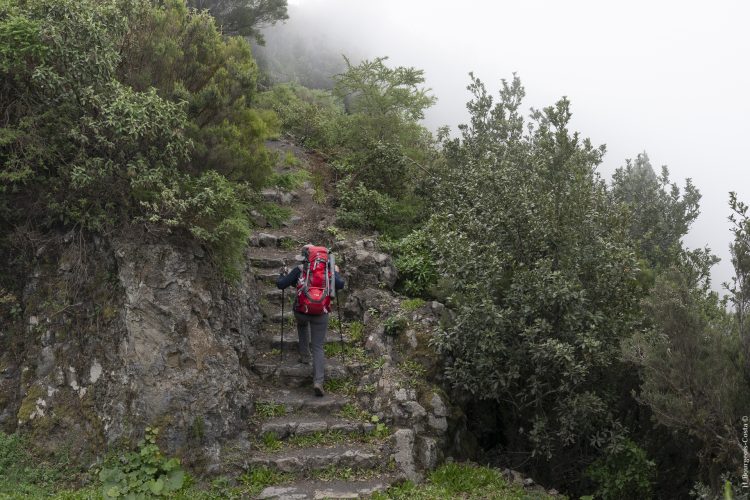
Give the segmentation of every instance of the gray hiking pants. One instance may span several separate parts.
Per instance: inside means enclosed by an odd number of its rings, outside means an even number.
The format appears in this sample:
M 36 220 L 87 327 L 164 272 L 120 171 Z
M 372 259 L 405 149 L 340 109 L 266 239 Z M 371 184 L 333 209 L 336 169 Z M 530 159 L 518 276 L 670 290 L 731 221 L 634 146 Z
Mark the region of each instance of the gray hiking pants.
M 313 383 L 322 385 L 324 380 L 325 360 L 324 347 L 329 317 L 329 314 L 315 315 L 309 315 L 300 313 L 295 311 L 294 314 L 296 320 L 299 340 L 299 354 L 306 357 L 312 352 L 313 372 Z

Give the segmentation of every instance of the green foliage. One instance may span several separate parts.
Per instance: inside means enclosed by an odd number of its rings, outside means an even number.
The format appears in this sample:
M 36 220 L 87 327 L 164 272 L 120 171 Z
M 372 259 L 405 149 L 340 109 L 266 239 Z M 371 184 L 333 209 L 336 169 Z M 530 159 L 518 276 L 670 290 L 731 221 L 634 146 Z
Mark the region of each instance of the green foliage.
M 266 467 L 254 467 L 240 477 L 240 482 L 246 489 L 245 493 L 251 497 L 255 497 L 265 488 L 269 486 L 280 484 L 289 480 L 290 476 L 289 474 L 273 470 Z
M 386 57 L 380 57 L 371 61 L 366 59 L 354 67 L 346 57 L 347 70 L 336 78 L 335 95 L 348 100 L 350 111 L 356 118 L 356 123 L 361 127 L 356 133 L 375 141 L 393 142 L 403 130 L 424 117 L 424 111 L 437 100 L 429 94 L 430 90 L 420 87 L 424 82 L 424 72 L 410 67 L 399 67 L 391 68 L 385 65 Z
M 339 412 L 339 414 L 341 417 L 353 420 L 368 420 L 370 416 L 366 411 L 362 410 L 353 403 L 348 403 L 343 406 Z
M 293 152 L 289 151 L 287 151 L 284 158 L 284 165 L 290 167 L 296 167 L 300 165 L 300 160 L 295 156 Z
M 707 270 L 713 260 L 696 259 L 693 254 L 685 254 L 678 265 L 667 270 L 658 277 L 651 293 L 643 302 L 643 307 L 652 327 L 637 334 L 623 345 L 624 356 L 638 366 L 642 373 L 642 382 L 638 399 L 652 410 L 655 420 L 666 428 L 682 431 L 697 440 L 696 454 L 702 467 L 702 472 L 711 484 L 718 484 L 718 472 L 730 471 L 738 477 L 742 469 L 741 456 L 736 453 L 736 428 L 750 403 L 750 395 L 742 367 L 742 341 L 737 334 L 737 324 L 710 288 L 707 279 Z
M 652 487 L 655 477 L 655 463 L 648 459 L 645 452 L 632 441 L 626 438 L 616 440 L 608 446 L 603 457 L 594 462 L 587 470 L 587 475 L 598 484 L 595 494 L 596 498 L 601 498 L 605 500 L 633 499 L 652 498 Z
M 291 208 L 275 204 L 276 203 L 262 203 L 256 207 L 258 211 L 266 221 L 272 228 L 280 228 L 284 223 L 290 219 L 293 214 L 293 212 Z
M 353 379 L 348 377 L 328 379 L 324 382 L 324 387 L 326 391 L 331 393 L 348 395 L 353 396 L 357 394 L 357 385 Z
M 377 439 L 382 439 L 388 436 L 391 432 L 385 423 L 381 421 L 377 415 L 371 415 L 370 422 L 375 426 L 371 434 Z
M 350 338 L 354 343 L 358 343 L 362 341 L 364 337 L 364 324 L 359 321 L 354 321 L 348 324 L 348 333 Z
M 447 500 L 456 498 L 471 499 L 520 500 L 530 498 L 552 498 L 542 494 L 529 495 L 520 487 L 509 484 L 498 470 L 469 464 L 450 463 L 440 467 L 432 472 L 424 484 L 419 485 L 409 482 L 389 489 L 383 493 L 376 493 L 372 498 L 376 500 L 423 499 L 443 499 Z
M 400 305 L 402 310 L 406 312 L 412 312 L 422 307 L 425 303 L 424 299 L 418 298 L 414 298 L 412 299 L 406 299 L 402 301 Z
M 519 110 L 525 93 L 518 79 L 504 83 L 496 103 L 476 77 L 469 86 L 474 98 L 468 104 L 472 123 L 461 127 L 462 137 L 444 142 L 445 163 L 436 186 L 434 215 L 425 229 L 434 245 L 431 250 L 451 288 L 446 297 L 456 316 L 434 337 L 435 347 L 449 360 L 445 375 L 458 390 L 482 399 L 496 400 L 509 413 L 501 415 L 504 427 L 524 429 L 517 445 L 530 450 L 538 464 L 555 459 L 557 464 L 597 455 L 605 434 L 621 432 L 608 406 L 618 396 L 608 378 L 617 369 L 620 341 L 629 335 L 638 318 L 637 268 L 623 211 L 612 201 L 596 171 L 604 150 L 568 130 L 571 113 L 566 99 L 533 114 L 528 125 Z
M 0 107 L 6 110 L 0 132 L 0 223 L 13 227 L 23 220 L 43 228 L 58 225 L 103 232 L 134 222 L 162 225 L 191 235 L 212 249 L 227 277 L 235 276 L 249 232 L 247 214 L 251 191 L 264 185 L 273 161 L 262 142 L 277 132 L 278 124 L 274 112 L 251 108 L 258 71 L 246 40 L 223 37 L 209 15 L 187 9 L 183 0 L 171 0 L 158 5 L 146 0 L 73 1 L 31 0 L 23 3 L 5 2 L 0 5 Z
M 408 326 L 408 321 L 405 317 L 398 315 L 390 316 L 384 320 L 383 324 L 384 328 L 384 333 L 389 336 L 396 337 L 400 335 L 405 332 Z
M 169 186 L 165 186 L 149 201 L 142 204 L 147 210 L 147 214 L 141 220 L 170 227 L 184 227 L 198 240 L 206 243 L 213 249 L 225 275 L 230 278 L 238 278 L 244 250 L 249 233 L 249 222 L 247 217 L 249 193 L 216 172 L 208 171 L 198 177 L 182 176 Z
M 330 152 L 339 148 L 343 142 L 342 135 L 346 119 L 343 113 L 343 106 L 333 98 L 330 92 L 307 89 L 295 84 L 284 84 L 275 86 L 257 97 L 257 105 L 265 109 L 273 110 L 279 117 L 283 130 L 294 137 L 306 146 Z
M 278 435 L 274 432 L 270 432 L 263 435 L 261 444 L 263 449 L 267 451 L 276 451 L 280 450 L 282 446 L 282 442 L 279 440 Z
M 732 225 L 733 241 L 730 247 L 731 259 L 734 270 L 734 274 L 731 283 L 725 283 L 724 287 L 729 293 L 729 301 L 734 306 L 735 318 L 741 343 L 742 363 L 745 381 L 750 381 L 750 323 L 747 318 L 750 311 L 750 219 L 748 215 L 748 206 L 737 198 L 736 193 L 730 192 L 730 203 L 731 213 L 729 220 Z
M 634 161 L 628 160 L 625 166 L 617 169 L 613 176 L 611 193 L 614 199 L 627 207 L 629 214 L 631 236 L 637 244 L 641 254 L 652 267 L 665 267 L 675 262 L 681 249 L 681 238 L 687 234 L 692 223 L 699 215 L 699 201 L 701 196 L 689 178 L 682 193 L 676 184 L 670 182 L 667 166 L 662 167 L 661 175 L 657 177 L 646 153 L 641 153 Z
M 396 287 L 411 296 L 426 297 L 435 294 L 435 287 L 438 281 L 438 276 L 434 261 L 434 244 L 430 239 L 429 231 L 421 230 L 415 230 L 403 238 L 391 243 L 386 243 L 385 248 L 395 256 L 395 265 L 399 273 L 399 280 Z
M 194 174 L 213 169 L 233 181 L 246 181 L 256 188 L 261 186 L 271 171 L 273 158 L 263 145 L 265 139 L 277 133 L 278 124 L 274 113 L 251 108 L 255 93 L 258 70 L 248 43 L 241 37 L 223 37 L 212 17 L 206 13 L 187 9 L 184 0 L 170 0 L 161 7 L 144 7 L 142 1 L 130 17 L 133 25 L 139 28 L 129 37 L 119 70 L 119 78 L 139 91 L 154 86 L 160 95 L 172 101 L 184 102 L 189 119 L 185 132 L 195 145 L 188 168 Z
M 342 227 L 349 228 L 375 229 L 390 235 L 399 235 L 408 230 L 403 224 L 404 220 L 403 216 L 407 215 L 407 221 L 414 218 L 403 213 L 404 210 L 409 211 L 408 204 L 399 204 L 390 196 L 368 188 L 362 182 L 351 186 L 344 184 L 339 185 L 339 208 L 337 212 L 337 221 Z
M 258 402 L 255 406 L 255 414 L 263 418 L 271 418 L 286 415 L 286 409 L 285 405 L 271 402 Z
M 189 0 L 190 6 L 200 10 L 208 9 L 218 20 L 227 32 L 253 38 L 260 44 L 264 44 L 262 29 L 275 24 L 279 21 L 288 20 L 287 7 L 287 0 Z
M 305 170 L 298 170 L 288 173 L 274 173 L 267 179 L 267 186 L 274 187 L 288 191 L 292 191 L 298 189 L 307 181 L 311 180 L 311 174 Z
M 159 496 L 167 496 L 182 489 L 185 479 L 185 472 L 181 469 L 179 459 L 164 457 L 156 443 L 158 429 L 147 427 L 145 433 L 145 438 L 140 442 L 138 451 L 132 452 L 120 457 L 120 463 L 102 469 L 99 474 L 99 479 L 102 484 L 102 494 L 104 498 L 121 498 Z

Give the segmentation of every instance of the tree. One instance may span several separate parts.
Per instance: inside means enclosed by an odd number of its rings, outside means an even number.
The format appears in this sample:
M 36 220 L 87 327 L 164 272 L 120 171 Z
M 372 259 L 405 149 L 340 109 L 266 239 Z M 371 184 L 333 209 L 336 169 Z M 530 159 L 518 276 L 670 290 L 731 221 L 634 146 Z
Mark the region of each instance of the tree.
M 566 98 L 541 111 L 534 111 L 528 125 L 519 110 L 525 92 L 518 78 L 504 82 L 497 104 L 481 82 L 472 76 L 469 124 L 461 127 L 462 135 L 443 144 L 446 166 L 440 173 L 430 227 L 438 267 L 448 285 L 447 301 L 456 314 L 453 322 L 435 338 L 435 344 L 448 360 L 446 375 L 456 389 L 478 400 L 496 401 L 506 430 L 505 444 L 513 450 L 530 449 L 540 467 L 551 458 L 571 464 L 572 470 L 557 469 L 555 479 L 579 477 L 582 464 L 592 460 L 613 437 L 624 432 L 609 408 L 615 398 L 610 380 L 617 371 L 620 340 L 628 336 L 638 312 L 637 263 L 630 243 L 625 212 L 612 200 L 595 170 L 605 150 L 567 129 L 572 112 Z
M 750 384 L 750 324 L 748 318 L 750 311 L 750 219 L 748 215 L 748 206 L 738 199 L 735 192 L 730 192 L 730 207 L 732 212 L 728 219 L 732 224 L 732 232 L 735 239 L 730 246 L 731 261 L 734 269 L 734 275 L 731 283 L 725 283 L 724 287 L 729 293 L 729 300 L 734 307 L 734 316 L 736 320 L 738 339 L 740 343 L 743 362 L 743 371 L 746 383 Z
M 626 205 L 630 213 L 630 235 L 638 245 L 640 256 L 645 259 L 652 268 L 667 267 L 675 262 L 682 248 L 680 239 L 687 234 L 691 225 L 699 214 L 699 202 L 701 194 L 688 178 L 682 193 L 675 183 L 670 182 L 667 166 L 662 167 L 661 175 L 657 177 L 645 152 L 637 156 L 635 160 L 627 160 L 625 166 L 617 169 L 613 176 L 611 193 L 615 200 Z
M 650 294 L 643 300 L 643 309 L 652 325 L 622 344 L 625 357 L 640 367 L 642 384 L 637 396 L 639 401 L 649 407 L 655 421 L 663 428 L 695 438 L 697 445 L 695 451 L 701 466 L 701 475 L 695 478 L 709 483 L 717 495 L 723 488 L 722 477 L 730 479 L 738 486 L 742 470 L 741 419 L 750 404 L 750 395 L 740 362 L 740 340 L 736 334 L 737 325 L 709 286 L 707 269 L 718 260 L 701 255 L 683 253 L 678 263 L 660 273 Z
M 288 19 L 287 6 L 287 0 L 189 0 L 189 6 L 202 10 L 206 9 L 218 20 L 224 31 L 229 34 L 254 38 L 258 44 L 263 45 L 265 41 L 261 31 L 264 27 L 273 25 L 280 21 Z
M 0 3 L 0 105 L 5 111 L 0 120 L 0 228 L 7 231 L 22 225 L 38 228 L 60 227 L 107 233 L 134 222 L 159 225 L 177 229 L 208 244 L 229 275 L 239 261 L 249 230 L 247 216 L 251 188 L 260 186 L 269 169 L 262 143 L 272 126 L 271 114 L 250 109 L 257 71 L 247 41 L 220 37 L 212 17 L 188 11 L 183 0 L 171 0 L 158 6 L 148 0 L 33 0 Z
M 371 61 L 366 59 L 354 67 L 345 56 L 347 70 L 343 73 L 335 76 L 334 94 L 346 101 L 348 111 L 354 118 L 352 132 L 357 137 L 351 142 L 358 144 L 375 141 L 397 143 L 407 147 L 413 147 L 420 139 L 421 129 L 416 122 L 424 117 L 424 111 L 436 102 L 436 98 L 430 95 L 430 90 L 420 86 L 424 83 L 424 72 L 411 67 L 400 67 L 391 68 L 385 65 L 386 57 L 379 57 Z
M 205 12 L 200 13 L 188 10 L 183 0 L 172 0 L 157 8 L 143 8 L 130 15 L 132 24 L 139 27 L 127 39 L 118 70 L 119 78 L 137 90 L 156 88 L 161 96 L 173 102 L 185 102 L 188 116 L 187 133 L 195 147 L 188 165 L 190 172 L 196 175 L 207 170 L 214 170 L 235 181 L 248 181 L 256 188 L 261 187 L 271 171 L 272 159 L 263 142 L 278 131 L 277 117 L 271 112 L 254 109 L 252 105 L 255 99 L 258 70 L 247 41 L 239 37 L 226 38 L 220 34 L 213 18 Z

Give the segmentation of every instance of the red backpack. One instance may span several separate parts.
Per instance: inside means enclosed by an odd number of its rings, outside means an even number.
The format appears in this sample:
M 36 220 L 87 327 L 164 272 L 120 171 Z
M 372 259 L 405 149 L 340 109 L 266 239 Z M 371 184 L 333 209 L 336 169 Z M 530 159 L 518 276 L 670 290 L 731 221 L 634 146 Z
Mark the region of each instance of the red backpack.
M 328 249 L 324 247 L 311 246 L 305 248 L 304 259 L 300 276 L 297 285 L 297 298 L 295 308 L 297 312 L 312 315 L 318 315 L 330 312 L 331 292 L 334 285 L 334 271 L 330 264 L 328 256 Z

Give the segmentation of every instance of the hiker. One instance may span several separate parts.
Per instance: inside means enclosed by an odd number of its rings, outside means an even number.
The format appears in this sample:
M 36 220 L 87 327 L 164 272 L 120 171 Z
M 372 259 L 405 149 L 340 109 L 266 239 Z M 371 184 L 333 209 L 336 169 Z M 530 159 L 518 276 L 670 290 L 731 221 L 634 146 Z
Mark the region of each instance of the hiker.
M 293 284 L 297 284 L 297 293 L 294 305 L 294 315 L 296 320 L 299 340 L 299 363 L 310 364 L 310 348 L 312 352 L 313 376 L 313 386 L 316 396 L 324 396 L 323 386 L 325 362 L 324 347 L 330 311 L 330 271 L 326 280 L 326 272 L 329 264 L 328 249 L 307 244 L 302 249 L 302 253 L 294 258 L 300 263 L 289 272 L 283 267 L 275 284 L 280 289 L 284 289 Z M 332 276 L 336 290 L 344 288 L 344 281 L 339 275 L 339 269 L 336 265 Z

